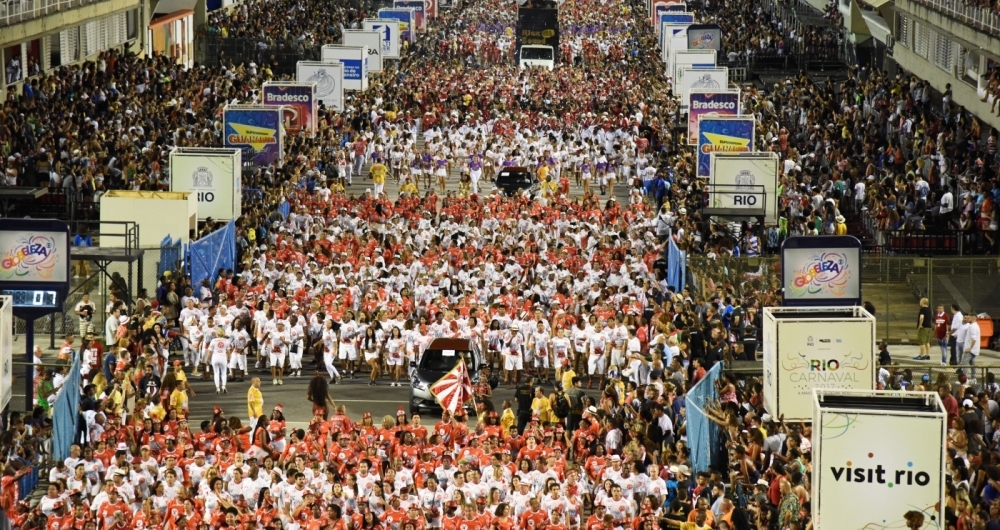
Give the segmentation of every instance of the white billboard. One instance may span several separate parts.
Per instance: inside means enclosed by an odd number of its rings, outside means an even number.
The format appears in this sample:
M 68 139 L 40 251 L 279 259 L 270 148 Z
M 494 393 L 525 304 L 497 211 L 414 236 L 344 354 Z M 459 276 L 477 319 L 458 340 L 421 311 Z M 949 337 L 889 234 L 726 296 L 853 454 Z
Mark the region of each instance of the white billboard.
M 712 68 L 716 66 L 716 51 L 713 49 L 708 50 L 702 49 L 671 49 L 672 67 L 668 72 L 673 80 L 673 86 L 677 86 L 677 81 L 680 75 L 680 69 L 685 68 Z M 685 48 L 687 38 L 685 34 Z
M 779 159 L 778 154 L 773 152 L 749 153 L 728 153 L 712 152 L 711 160 L 710 185 L 723 187 L 712 189 L 711 199 L 713 208 L 731 209 L 746 209 L 751 216 L 751 211 L 759 211 L 762 206 L 766 207 L 764 221 L 767 226 L 777 224 L 778 218 L 777 195 Z M 761 190 L 758 186 L 763 186 L 763 196 Z
M 353 91 L 365 91 L 368 87 L 368 77 L 369 69 L 368 50 L 363 46 L 325 45 L 321 48 L 321 62 L 340 62 L 343 66 L 343 89 Z
M 339 62 L 298 61 L 296 68 L 296 80 L 299 82 L 314 83 L 316 87 L 315 95 L 318 101 L 323 103 L 324 107 L 329 110 L 344 111 L 344 82 L 343 78 L 344 66 Z
M 681 113 L 686 113 L 689 107 L 689 95 L 692 90 L 707 91 L 721 91 L 728 87 L 728 67 L 706 68 L 696 68 L 684 67 L 679 70 L 678 77 L 674 82 L 674 95 L 681 98 Z
M 878 403 L 861 395 L 852 399 L 864 401 L 865 407 L 836 408 L 837 404 L 820 405 L 817 401 L 813 429 L 814 472 L 812 494 L 813 527 L 817 530 L 850 530 L 898 528 L 912 528 L 905 523 L 904 514 L 913 510 L 924 515 L 923 530 L 939 529 L 944 495 L 946 413 L 932 404 L 941 402 L 936 393 L 901 393 L 919 404 L 900 410 L 869 410 Z M 928 404 L 922 408 L 918 401 L 923 401 Z M 826 394 L 819 393 L 818 400 Z
M 400 53 L 400 34 L 398 21 L 390 19 L 365 19 L 363 22 L 364 29 L 370 31 L 377 31 L 381 33 L 382 37 L 382 59 L 399 59 Z
M 343 44 L 346 46 L 361 47 L 365 47 L 367 51 L 368 65 L 369 71 L 374 73 L 381 72 L 383 68 L 382 51 L 384 44 L 384 31 L 357 30 L 343 30 Z
M 672 71 L 671 64 L 671 50 L 687 49 L 687 28 L 692 24 L 673 23 L 663 22 L 661 25 L 660 44 L 662 61 L 666 64 L 668 73 Z
M 764 329 L 765 409 L 776 418 L 782 415 L 789 421 L 808 421 L 813 415 L 812 389 L 871 390 L 875 388 L 875 319 L 862 308 L 826 308 L 822 310 L 785 308 L 765 308 Z
M 242 155 L 240 149 L 226 148 L 176 148 L 170 152 L 170 191 L 184 191 L 193 193 L 197 196 L 199 221 L 211 217 L 215 220 L 231 220 L 241 216 L 242 186 L 241 176 L 242 166 Z

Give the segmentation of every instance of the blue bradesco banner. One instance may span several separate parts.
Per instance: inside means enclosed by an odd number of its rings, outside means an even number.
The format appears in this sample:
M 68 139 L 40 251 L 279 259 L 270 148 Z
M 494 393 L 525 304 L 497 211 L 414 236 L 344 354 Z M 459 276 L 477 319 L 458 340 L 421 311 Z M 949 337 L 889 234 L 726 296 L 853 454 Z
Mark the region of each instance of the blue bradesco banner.
M 707 178 L 711 176 L 711 153 L 716 152 L 735 153 L 752 152 L 754 148 L 755 120 L 753 116 L 704 116 L 699 119 L 698 128 L 698 161 L 697 176 Z
M 283 129 L 282 125 L 283 111 L 282 107 L 252 106 L 229 106 L 224 109 L 224 122 L 225 146 L 242 149 L 244 156 L 248 156 L 259 166 L 275 165 L 280 166 L 283 161 Z
M 410 8 L 414 10 L 415 21 L 413 26 L 410 26 L 420 33 L 426 29 L 427 16 L 425 0 L 393 0 L 393 8 Z
M 698 143 L 699 129 L 699 121 L 702 117 L 719 116 L 735 116 L 740 114 L 740 95 L 739 91 L 726 89 L 715 92 L 704 91 L 698 92 L 693 89 L 689 94 L 688 117 L 688 145 L 694 145 Z
M 317 85 L 313 83 L 264 82 L 263 87 L 263 101 L 265 105 L 284 106 L 284 116 L 283 123 L 286 133 L 295 135 L 304 130 L 310 136 L 315 135 L 317 124 L 317 112 L 318 102 L 315 94 Z
M 408 42 L 412 44 L 416 41 L 416 14 L 414 8 L 383 8 L 378 11 L 378 19 L 384 19 L 395 20 L 399 23 L 400 39 L 401 42 Z

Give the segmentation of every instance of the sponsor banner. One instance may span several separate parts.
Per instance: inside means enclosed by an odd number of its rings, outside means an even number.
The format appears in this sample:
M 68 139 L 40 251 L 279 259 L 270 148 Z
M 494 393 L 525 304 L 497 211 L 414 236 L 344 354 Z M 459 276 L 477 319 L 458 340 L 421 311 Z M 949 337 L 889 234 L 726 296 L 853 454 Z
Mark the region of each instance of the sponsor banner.
M 712 49 L 721 54 L 722 50 L 722 32 L 721 27 L 717 24 L 694 24 L 688 28 L 688 49 Z
M 786 305 L 801 306 L 806 305 L 825 306 L 861 304 L 861 242 L 853 236 L 826 236 L 822 245 L 816 245 L 799 237 L 788 238 L 782 246 L 782 259 L 783 297 Z
M 422 32 L 426 30 L 427 7 L 425 0 L 393 0 L 393 8 L 409 8 L 414 10 L 414 18 L 413 27 L 417 31 Z
M 263 87 L 263 104 L 270 106 L 284 106 L 283 125 L 287 134 L 297 135 L 300 131 L 305 131 L 310 137 L 316 133 L 317 123 L 317 112 L 316 83 L 264 82 Z
M 734 116 L 740 114 L 740 94 L 738 89 L 724 89 L 714 90 L 702 89 L 700 84 L 694 83 L 688 94 L 688 145 L 698 145 L 699 120 L 706 116 Z
M 257 106 L 227 106 L 223 113 L 225 146 L 239 149 L 258 166 L 281 165 L 283 161 L 283 130 L 282 126 L 283 110 L 279 107 Z
M 715 67 L 707 68 L 699 66 L 692 66 L 679 69 L 677 78 L 674 83 L 674 92 L 680 99 L 681 113 L 687 113 L 689 105 L 689 95 L 692 90 L 711 91 L 722 91 L 728 88 L 728 67 Z
M 386 20 L 396 20 L 400 34 L 400 43 L 404 42 L 415 43 L 416 39 L 416 31 L 415 27 L 416 21 L 416 13 L 414 9 L 410 8 L 383 8 L 378 11 L 378 18 Z
M 67 232 L 24 231 L 8 229 L 0 232 L 0 282 L 33 283 L 49 283 L 68 282 L 68 276 L 70 256 L 70 246 Z
M 368 66 L 370 72 L 382 72 L 382 61 L 383 37 L 382 32 L 362 30 L 345 30 L 343 33 L 343 44 L 347 46 L 361 47 L 365 47 L 367 52 Z
M 368 86 L 368 56 L 366 47 L 362 46 L 326 45 L 321 48 L 321 62 L 340 62 L 343 66 L 343 86 L 345 90 L 356 91 L 365 91 Z
M 663 23 L 680 24 L 694 24 L 694 14 L 687 12 L 670 10 L 669 5 L 660 3 L 656 7 L 656 12 L 653 19 L 654 23 L 654 31 L 659 33 Z
M 866 408 L 818 410 L 813 428 L 815 459 L 813 489 L 817 494 L 813 499 L 814 526 L 818 530 L 905 529 L 935 530 L 949 527 L 942 519 L 945 496 L 946 418 L 945 413 L 908 410 L 870 410 Z M 921 515 L 922 525 L 912 525 L 909 515 L 912 511 Z M 905 392 L 915 398 L 925 393 Z M 925 399 L 937 401 L 932 394 Z
M 516 28 L 515 43 L 518 58 L 522 45 L 533 45 L 552 46 L 556 60 L 560 51 L 560 37 L 558 15 L 558 10 L 553 8 L 519 8 Z
M 723 116 L 712 117 L 704 116 L 699 119 L 698 140 L 698 160 L 697 177 L 711 177 L 711 154 L 715 152 L 738 153 L 746 153 L 754 150 L 755 121 L 754 116 L 739 116 L 735 117 Z
M 677 49 L 671 46 L 672 64 L 672 70 L 669 71 L 673 86 L 679 86 L 680 72 L 681 68 L 714 68 L 716 65 L 716 52 L 713 50 L 692 50 L 686 49 L 686 42 L 681 44 L 685 49 Z
M 315 84 L 315 97 L 317 101 L 323 104 L 326 109 L 332 109 L 338 111 L 344 111 L 343 65 L 339 62 L 298 61 L 296 68 L 296 78 L 298 83 Z
M 384 19 L 366 19 L 363 23 L 364 30 L 379 32 L 381 36 L 382 54 L 382 59 L 398 59 L 400 52 L 400 34 L 399 25 L 396 20 Z

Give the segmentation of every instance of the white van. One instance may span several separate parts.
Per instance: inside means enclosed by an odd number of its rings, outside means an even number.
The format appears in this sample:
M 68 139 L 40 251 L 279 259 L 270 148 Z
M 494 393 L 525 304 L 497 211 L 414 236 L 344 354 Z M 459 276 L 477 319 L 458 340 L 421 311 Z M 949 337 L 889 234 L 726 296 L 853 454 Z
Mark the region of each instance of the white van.
M 552 46 L 540 45 L 522 45 L 520 51 L 519 64 L 521 68 L 532 67 L 541 67 L 550 70 L 554 70 L 555 60 L 554 49 Z

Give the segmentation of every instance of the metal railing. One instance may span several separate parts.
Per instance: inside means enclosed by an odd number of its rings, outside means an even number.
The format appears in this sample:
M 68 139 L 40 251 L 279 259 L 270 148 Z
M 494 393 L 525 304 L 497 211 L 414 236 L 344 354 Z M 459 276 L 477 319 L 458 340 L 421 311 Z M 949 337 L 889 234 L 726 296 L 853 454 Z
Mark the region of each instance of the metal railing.
M 974 2 L 963 0 L 911 0 L 915 3 L 926 6 L 970 26 L 994 36 L 1000 36 L 1000 11 L 994 8 L 981 6 Z
M 97 3 L 104 0 L 5 0 L 0 3 L 0 26 L 6 26 L 19 23 L 36 18 L 86 5 Z
M 917 343 L 916 323 L 919 299 L 927 297 L 932 308 L 942 305 L 948 308 L 953 302 L 959 305 L 965 313 L 986 313 L 995 319 L 1000 318 L 1000 281 L 1000 261 L 995 257 L 941 257 L 927 258 L 908 255 L 865 254 L 862 259 L 861 280 L 863 301 L 871 303 L 875 309 L 877 337 L 895 343 Z M 773 294 L 781 284 L 780 256 L 752 258 L 708 258 L 704 256 L 688 256 L 689 283 L 692 294 L 707 300 L 721 287 L 744 300 L 751 298 L 762 300 L 763 296 Z

